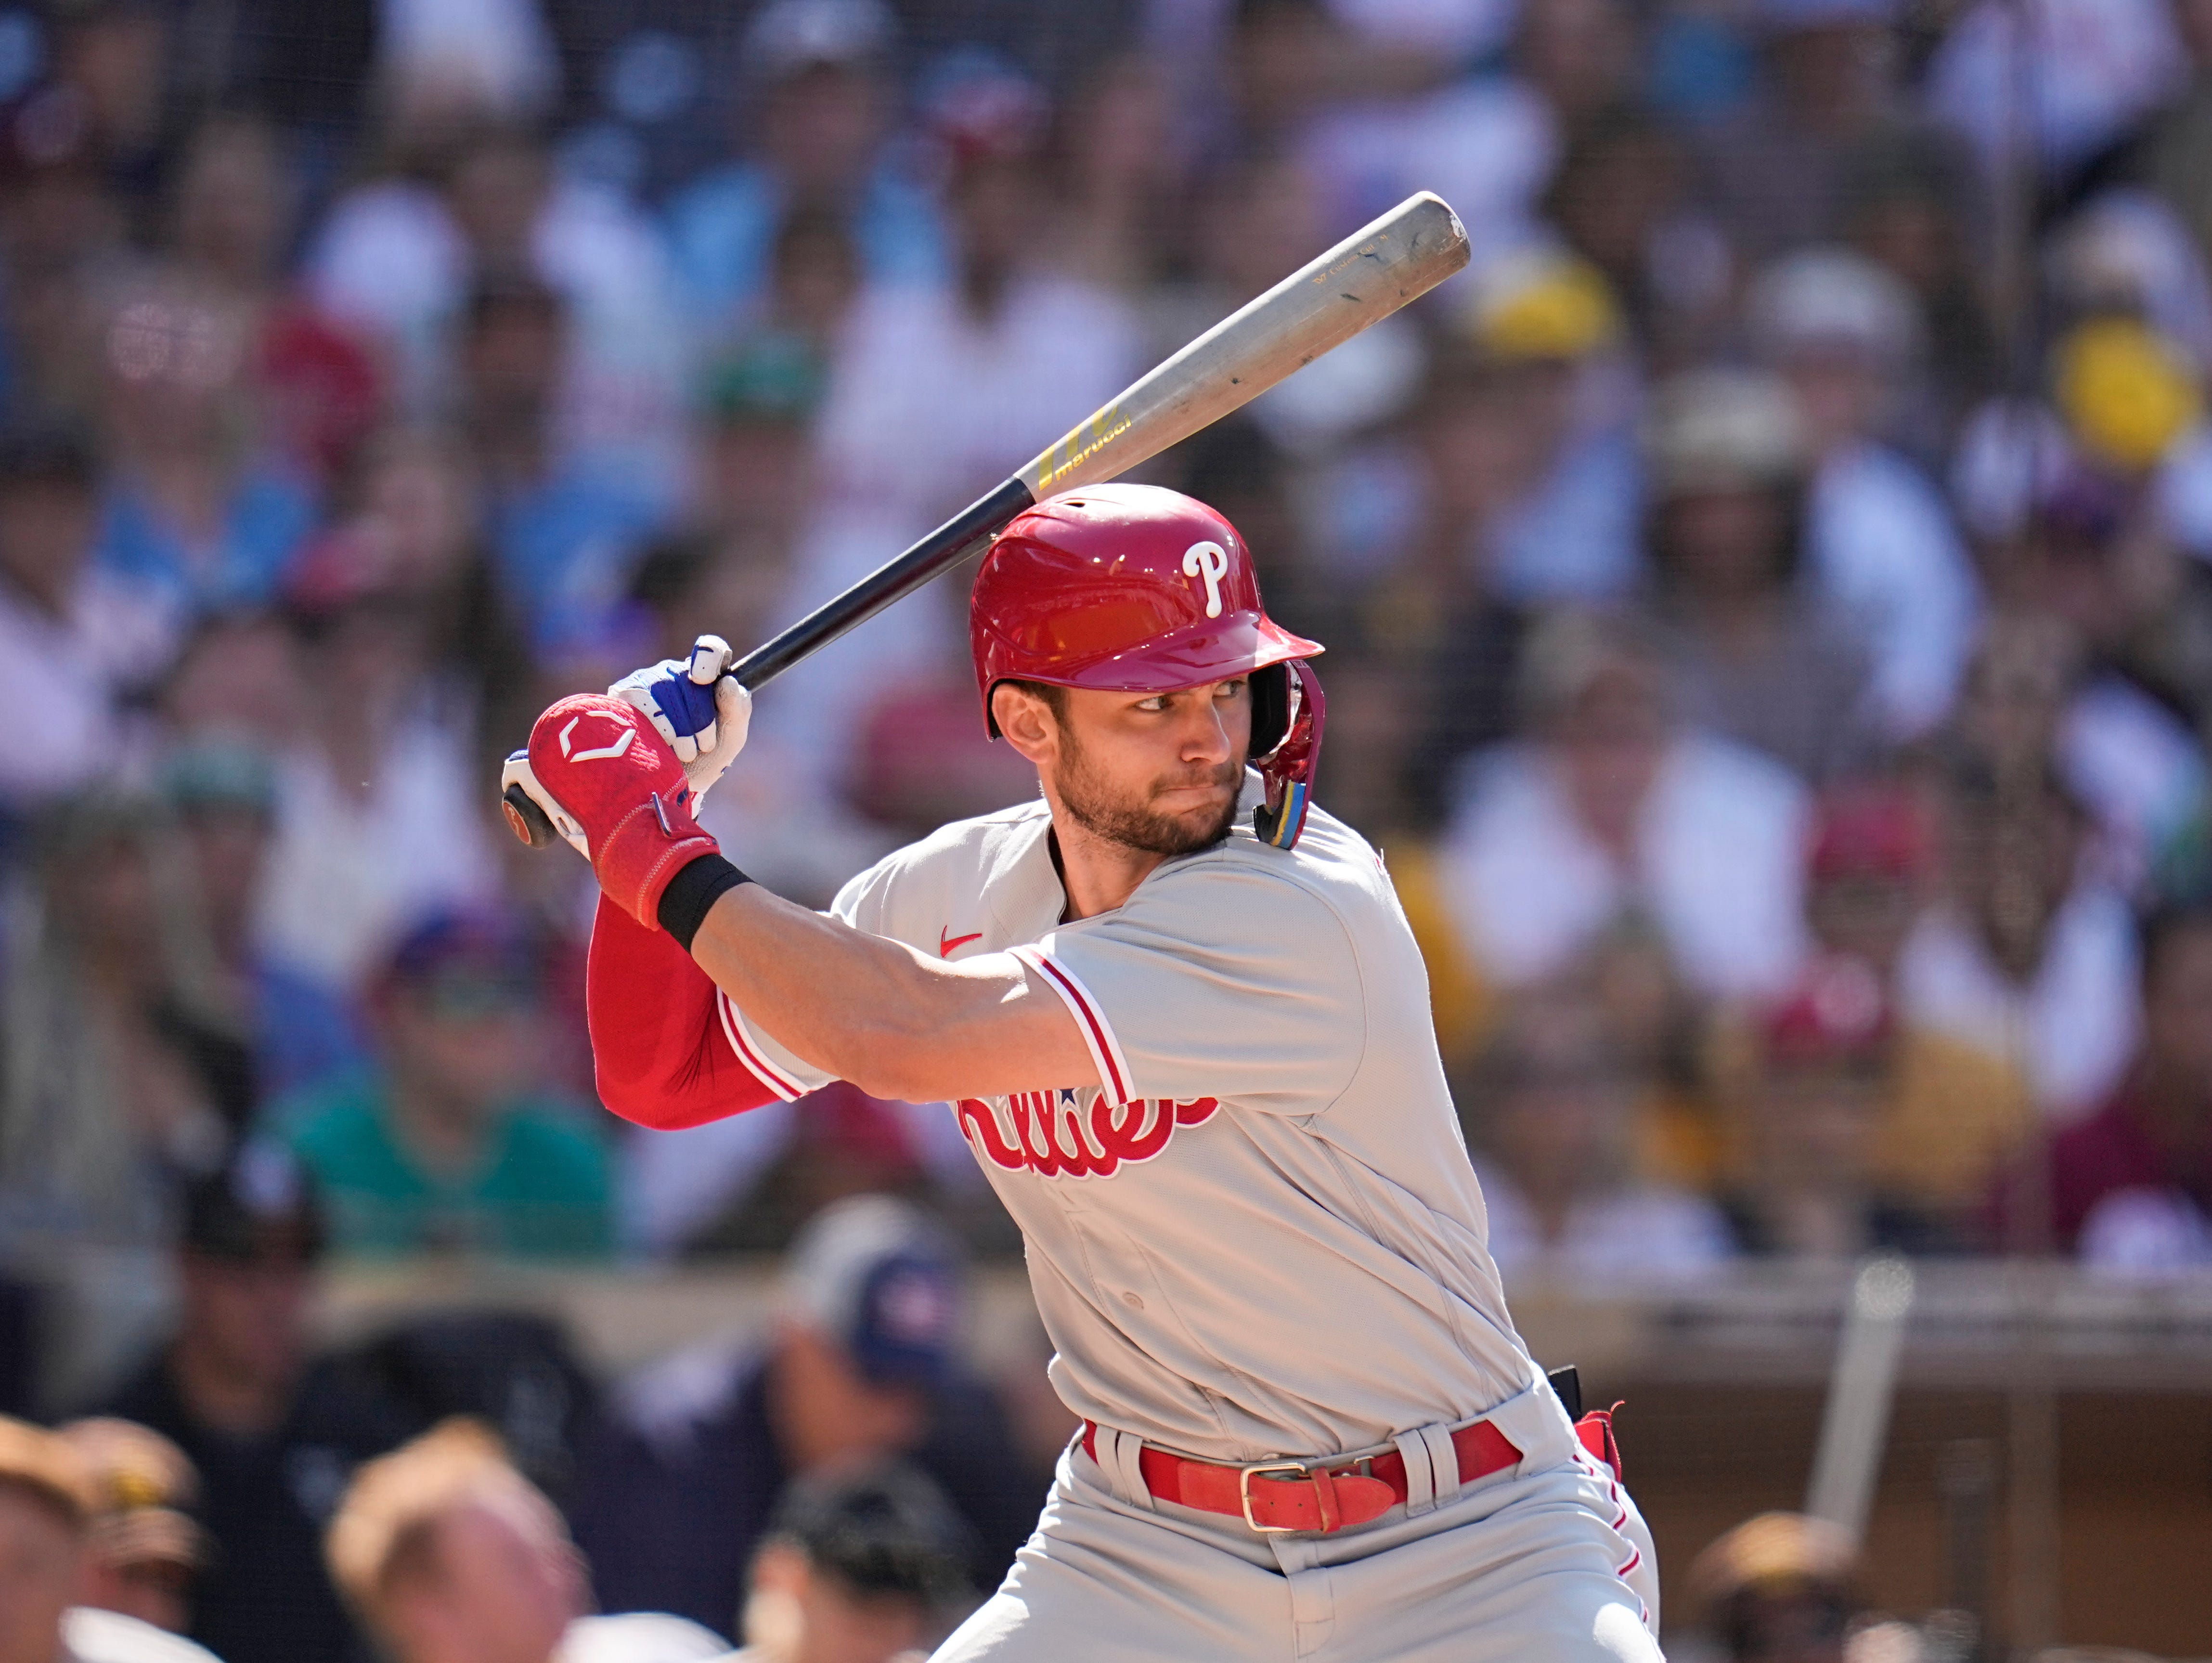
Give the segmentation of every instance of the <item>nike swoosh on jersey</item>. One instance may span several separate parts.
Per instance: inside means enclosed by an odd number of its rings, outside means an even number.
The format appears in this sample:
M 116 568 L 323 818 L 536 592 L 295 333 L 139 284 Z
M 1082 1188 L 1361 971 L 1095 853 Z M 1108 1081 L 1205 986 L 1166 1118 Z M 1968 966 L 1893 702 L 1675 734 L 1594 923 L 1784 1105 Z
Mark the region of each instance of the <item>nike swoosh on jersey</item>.
M 951 952 L 969 942 L 980 939 L 982 932 L 974 932 L 957 937 L 949 937 L 949 927 L 940 927 L 940 958 L 948 958 Z

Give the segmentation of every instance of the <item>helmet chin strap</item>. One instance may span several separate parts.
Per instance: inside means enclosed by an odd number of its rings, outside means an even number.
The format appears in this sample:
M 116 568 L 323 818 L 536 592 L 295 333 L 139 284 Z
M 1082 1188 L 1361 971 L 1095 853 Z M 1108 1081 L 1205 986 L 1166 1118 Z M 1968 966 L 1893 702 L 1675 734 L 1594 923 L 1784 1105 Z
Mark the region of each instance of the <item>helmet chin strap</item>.
M 1326 704 L 1318 679 L 1304 660 L 1289 660 L 1283 667 L 1287 673 L 1288 711 L 1282 737 L 1266 755 L 1254 762 L 1265 783 L 1265 801 L 1254 809 L 1254 829 L 1261 841 L 1280 849 L 1294 849 L 1303 830 L 1310 804 L 1310 785 L 1322 735 Z

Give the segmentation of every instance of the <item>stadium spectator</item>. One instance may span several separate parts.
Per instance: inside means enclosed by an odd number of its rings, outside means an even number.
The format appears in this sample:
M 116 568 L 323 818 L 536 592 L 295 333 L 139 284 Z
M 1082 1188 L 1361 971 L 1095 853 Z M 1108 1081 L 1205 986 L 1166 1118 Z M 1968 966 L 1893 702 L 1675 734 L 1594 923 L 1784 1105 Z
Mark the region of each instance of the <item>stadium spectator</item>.
M 171 194 L 167 243 L 177 275 L 188 290 L 203 297 L 216 313 L 233 316 L 245 340 L 246 369 L 274 442 L 300 471 L 325 481 L 371 429 L 381 412 L 386 390 L 383 374 L 362 343 L 303 302 L 291 289 L 286 264 L 296 231 L 297 190 L 276 133 L 261 119 L 240 113 L 217 113 L 198 122 L 184 144 Z
M 5 1004 L 0 1010 L 9 1062 L 0 1112 L 0 1206 L 23 1241 L 162 1251 L 173 1242 L 179 1185 L 219 1167 L 252 1113 L 252 1066 L 242 1012 L 230 1008 L 212 976 L 207 941 L 193 917 L 189 871 L 156 798 L 106 791 L 57 804 L 42 817 L 31 837 L 24 928 L 9 932 Z
M 1823 594 L 1856 620 L 1871 657 L 1871 694 L 1883 733 L 1893 740 L 1916 737 L 1942 722 L 1957 694 L 1976 621 L 1976 583 L 1969 557 L 1936 484 L 1887 442 L 1900 424 L 1910 379 L 1917 370 L 1923 331 L 1917 298 L 1904 283 L 1864 257 L 1836 248 L 1815 248 L 1789 256 L 1759 273 L 1747 303 L 1749 328 L 1764 359 L 1789 381 L 1803 425 L 1813 470 L 1804 503 L 1804 540 L 1810 574 Z
M 657 525 L 665 504 L 655 489 L 609 456 L 564 447 L 556 424 L 556 399 L 567 375 L 575 320 L 570 303 L 550 283 L 509 267 L 486 272 L 469 291 L 459 320 L 457 411 L 471 442 L 484 490 L 488 534 L 501 589 L 544 655 L 586 650 L 623 587 L 637 545 Z
M 248 744 L 275 755 L 299 740 L 302 670 L 295 633 L 282 617 L 271 611 L 222 613 L 202 619 L 185 636 L 159 691 L 156 709 L 167 736 L 175 744 L 188 745 L 204 740 L 223 744 Z
M 2128 318 L 2100 318 L 2074 328 L 2055 344 L 2051 369 L 2060 393 L 2055 410 L 1995 403 L 1977 414 L 1962 436 L 1954 474 L 1966 515 L 1978 536 L 1993 588 L 2014 608 L 2059 620 L 2078 637 L 2073 657 L 2054 654 L 2068 671 L 2059 740 L 2065 763 L 2110 831 L 2142 848 L 2156 845 L 2207 789 L 2199 746 L 2212 691 L 2212 582 L 2202 557 L 2203 484 L 2179 482 L 2169 455 L 2204 466 L 2198 373 L 2175 344 Z
M 1385 675 L 1407 683 L 1396 696 L 1414 715 L 1416 733 L 1405 759 L 1404 796 L 1415 825 L 1433 825 L 1446 814 L 1456 766 L 1466 755 L 1511 738 L 1517 728 L 1515 688 L 1531 611 L 1492 581 L 1491 528 L 1505 520 L 1537 460 L 1510 395 L 1510 380 L 1474 354 L 1448 344 L 1432 356 L 1412 421 L 1412 464 L 1423 484 L 1410 524 L 1370 527 L 1353 522 L 1331 540 L 1355 558 L 1371 563 L 1380 552 L 1390 562 L 1382 570 L 1334 573 L 1343 588 L 1362 579 L 1358 623 Z M 1341 492 L 1354 509 L 1365 495 L 1354 478 Z
M 476 1422 L 451 1419 L 393 1452 L 365 1465 L 354 1475 L 329 1525 L 325 1551 L 331 1579 L 392 1663 L 688 1663 L 715 1655 L 722 1642 L 696 1625 L 661 1614 L 588 1617 L 588 1572 L 555 1507 L 507 1459 L 496 1438 Z
M 755 539 L 764 579 L 785 578 L 791 546 L 816 486 L 809 452 L 811 423 L 823 394 L 825 364 L 820 348 L 795 332 L 772 332 L 747 338 L 716 363 L 703 389 L 704 413 L 698 516 L 714 531 Z
M 407 570 L 407 542 L 373 515 L 325 533 L 306 555 L 291 586 L 291 614 L 303 673 L 295 699 L 295 734 L 278 763 L 276 825 L 257 905 L 257 927 L 269 946 L 336 991 L 355 996 L 397 933 L 428 907 L 483 900 L 495 892 L 498 878 L 476 772 L 476 707 L 468 685 L 441 673 L 442 640 L 465 627 L 454 582 Z
M 0 806 L 14 814 L 92 783 L 102 763 L 126 741 L 125 698 L 145 686 L 173 646 L 173 621 L 167 608 L 91 561 L 98 524 L 99 472 L 90 448 L 73 436 L 26 429 L 0 436 L 0 698 L 25 718 L 0 754 Z
M 894 1464 L 870 1472 L 795 1483 L 779 1507 L 750 1568 L 740 1624 L 743 1645 L 728 1663 L 901 1663 L 921 1657 L 975 1604 L 969 1533 L 933 1482 L 911 1465 Z
M 2160 197 L 2170 207 L 2196 241 L 2200 260 L 2212 262 L 2212 174 L 2207 174 L 2204 139 L 2212 114 L 2212 11 L 2193 0 L 2183 0 L 2171 8 L 2173 25 L 2187 51 L 2189 76 L 2185 87 L 2149 125 L 2143 140 L 2143 173 Z
M 148 233 L 173 154 L 167 116 L 168 68 L 181 31 L 176 20 L 156 8 L 110 3 L 87 7 L 52 18 L 47 79 L 33 95 L 71 129 L 60 148 L 72 149 L 127 216 L 126 223 L 136 236 Z
M 205 1532 L 191 1515 L 198 1502 L 198 1477 L 190 1460 L 172 1441 L 149 1428 L 112 1417 L 92 1417 L 67 1423 L 56 1434 L 81 1459 L 91 1478 L 98 1505 L 89 1522 L 83 1604 L 125 1615 L 175 1634 L 189 1631 L 191 1581 L 206 1562 L 210 1547 Z
M 1928 143 L 1925 129 L 1892 130 L 1860 150 L 1846 178 L 1844 218 L 1838 229 L 1850 245 L 1905 283 L 1912 291 L 1925 325 L 1924 371 L 1899 440 L 1924 464 L 1939 469 L 1966 412 L 1999 388 L 1999 344 L 1989 295 L 1976 261 L 1977 234 L 1982 222 L 1971 159 L 1954 145 Z
M 104 1406 L 104 1411 L 160 1432 L 183 1451 L 201 1477 L 200 1518 L 215 1550 L 194 1585 L 191 1636 L 230 1663 L 366 1663 L 366 1655 L 321 1567 L 320 1533 L 354 1465 L 396 1444 L 405 1430 L 395 1410 L 311 1358 L 307 1318 L 323 1244 L 323 1218 L 304 1173 L 280 1149 L 256 1142 L 222 1173 L 196 1184 L 186 1196 L 182 1246 L 176 1260 L 180 1305 L 174 1334 Z
M 1958 750 L 1947 766 L 1942 800 L 1946 843 L 1944 895 L 1917 920 L 1899 957 L 1896 987 L 1905 1019 L 2006 1060 L 2027 1077 L 2044 1118 L 2063 1124 L 2089 1113 L 2117 1084 L 2136 1045 L 2141 1023 L 2135 930 L 2128 904 L 2091 859 L 2089 817 L 2051 768 L 2030 757 L 2008 768 L 2004 758 L 1970 746 Z
M 1628 408 L 1636 393 L 1621 354 L 1621 316 L 1601 275 L 1588 264 L 1547 251 L 1501 259 L 1486 272 L 1465 325 L 1474 347 L 1499 378 L 1498 403 L 1512 411 L 1528 452 L 1516 466 L 1518 494 L 1481 530 L 1486 588 L 1521 604 L 1616 600 L 1634 584 L 1642 566 L 1638 544 L 1641 480 Z
M 1897 1117 L 1899 1045 L 1893 1013 L 1872 971 L 1856 961 L 1838 959 L 1816 967 L 1796 997 L 1762 1016 L 1753 1038 L 1753 1057 L 1730 1109 L 1733 1184 L 1724 1197 L 1737 1243 L 1746 1253 L 1846 1259 L 1879 1248 L 1918 1255 L 1954 1249 L 1955 1240 L 1928 1210 L 1888 1188 L 1880 1165 L 1881 1139 Z
M 1734 327 L 1730 308 L 1737 283 L 1736 264 L 1722 231 L 1691 186 L 1692 168 L 1683 133 L 1638 103 L 1621 102 L 1593 113 L 1569 143 L 1548 186 L 1545 204 L 1551 226 L 1572 250 L 1602 272 L 1624 314 L 1632 339 L 1653 369 L 1668 373 L 1704 360 Z
M 1606 1033 L 1601 1014 L 1568 990 L 1534 990 L 1501 1024 L 1498 1038 L 1457 1096 L 1488 1211 L 1490 1251 L 1510 1284 L 1558 1283 L 1589 1288 L 1693 1278 L 1731 1257 L 1727 1227 L 1711 1205 L 1698 1196 L 1637 1179 L 1635 1112 L 1651 1082 L 1638 1079 Z
M 1757 85 L 1743 105 L 1698 136 L 1705 196 L 1742 260 L 1754 265 L 1790 248 L 1827 239 L 1838 228 L 1844 179 L 1854 155 L 1902 115 L 1896 90 L 1899 63 L 1892 27 L 1900 9 L 1895 0 L 1759 0 L 1746 17 L 1760 59 Z
M 994 1586 L 1030 1526 L 1037 1477 L 1015 1467 L 1003 1411 L 985 1388 L 957 1371 L 952 1345 L 960 1309 L 957 1270 L 939 1231 L 907 1204 L 882 1196 L 844 1200 L 819 1215 L 793 1244 L 781 1272 L 777 1320 L 765 1344 L 720 1345 L 677 1355 L 629 1383 L 602 1435 L 587 1452 L 574 1514 L 604 1602 L 611 1610 L 665 1610 L 732 1634 L 750 1561 L 789 1483 L 903 1454 L 911 1458 L 940 1484 L 978 1540 L 968 1572 L 979 1587 Z
M 1689 1569 L 1688 1586 L 1698 1623 L 1729 1663 L 1847 1663 L 1846 1642 L 1854 1620 L 1864 1611 L 1858 1554 L 1843 1531 L 1832 1523 L 1797 1514 L 1775 1512 L 1757 1515 L 1720 1536 L 1700 1553 Z
M 879 0 L 775 0 L 754 15 L 744 46 L 744 72 L 758 94 L 746 126 L 749 155 L 703 175 L 673 197 L 667 211 L 676 265 L 689 305 L 703 327 L 716 333 L 741 326 L 767 291 L 778 228 L 795 210 L 829 212 L 845 223 L 869 283 L 928 285 L 942 280 L 948 267 L 945 235 L 930 194 L 885 143 L 895 94 L 888 70 L 897 24 Z
M 101 420 L 110 466 L 97 558 L 115 576 L 191 615 L 273 600 L 316 520 L 317 502 L 310 483 L 274 446 L 251 377 L 247 328 L 235 310 L 210 302 L 189 285 L 165 274 L 128 290 L 103 331 Z
M 1764 752 L 1804 779 L 1820 783 L 1866 764 L 1881 744 L 1867 643 L 1850 615 L 1824 594 L 1805 557 L 1804 507 L 1811 461 L 1803 419 L 1790 391 L 1778 378 L 1749 372 L 1713 369 L 1685 374 L 1656 389 L 1645 418 L 1644 445 L 1650 503 L 1649 539 L 1653 578 L 1648 606 L 1669 662 L 1679 708 L 1692 722 Z
M 1997 0 L 1977 0 L 1957 15 L 1927 66 L 1923 94 L 1929 113 L 1969 142 L 1993 186 L 2009 161 L 2038 166 L 2053 198 L 2073 186 L 2092 161 L 2182 87 L 2188 61 L 2169 4 L 2158 0 L 2036 0 L 2019 12 Z
M 1900 1005 L 1898 975 L 1905 945 L 1939 887 L 1936 817 L 1922 793 L 1906 784 L 1869 782 L 1834 790 L 1821 800 L 1809 858 L 1807 917 L 1819 951 L 1790 1000 L 1725 1022 L 1711 1053 L 1719 1091 L 1750 1116 L 1762 1112 L 1759 1057 L 1802 1053 L 1809 1068 L 1827 1059 L 1865 1070 L 1875 1104 L 1868 1156 L 1871 1179 L 1900 1205 L 1917 1206 L 1957 1223 L 1984 1195 L 1990 1174 L 2031 1132 L 2034 1114 L 2025 1080 L 2009 1057 L 1923 1023 Z
M 5 1596 L 0 1598 L 0 1663 L 211 1663 L 210 1654 L 190 1642 L 129 1615 L 78 1604 L 90 1556 L 87 1542 L 97 1508 L 93 1477 L 78 1454 L 64 1439 L 21 1421 L 0 1416 L 0 1562 L 7 1569 Z
M 287 962 L 258 938 L 254 914 L 262 897 L 276 805 L 275 769 L 267 753 L 245 740 L 212 738 L 175 746 L 162 763 L 161 788 L 187 856 L 194 902 L 225 1007 L 246 1013 L 252 1050 L 252 1089 L 259 1102 L 282 1097 L 365 1065 L 368 1043 L 356 1013 L 324 984 Z
M 391 147 L 398 158 L 416 152 L 417 172 L 366 180 L 336 203 L 306 256 L 305 291 L 319 311 L 376 341 L 393 363 L 398 413 L 414 421 L 467 412 L 469 370 L 455 338 L 471 313 L 471 294 L 493 280 L 528 280 L 548 288 L 560 301 L 566 339 L 542 395 L 551 463 L 617 476 L 655 513 L 668 507 L 676 488 L 685 379 L 684 348 L 665 250 L 649 222 L 611 189 L 557 166 L 536 132 L 466 113 L 404 127 L 404 111 L 395 111 Z
M 546 1091 L 538 1037 L 544 1015 L 544 987 L 532 935 L 505 911 L 447 910 L 434 913 L 407 931 L 386 962 L 370 998 L 382 1068 L 375 1074 L 342 1080 L 270 1110 L 270 1118 L 318 1181 L 341 1251 L 382 1257 L 428 1250 L 589 1258 L 609 1250 L 611 1177 L 606 1154 L 582 1108 Z
M 2152 914 L 2142 939 L 2143 1040 L 2120 1086 L 2092 1116 L 2053 1135 L 2040 1172 L 2014 1175 L 2002 1195 L 1996 1233 L 2000 1245 L 2037 1246 L 2047 1215 L 2050 1245 L 2098 1266 L 2124 1272 L 2156 1273 L 2212 1263 L 2212 907 L 2177 905 Z
M 1474 756 L 1462 772 L 1437 855 L 1440 914 L 1423 932 L 1432 956 L 1448 942 L 1468 975 L 1493 988 L 1528 986 L 1559 972 L 1626 913 L 1649 918 L 1678 974 L 1700 995 L 1738 996 L 1786 990 L 1804 953 L 1802 886 L 1808 800 L 1783 768 L 1755 752 L 1676 722 L 1670 710 L 1663 665 L 1646 636 L 1630 623 L 1571 612 L 1546 620 L 1523 649 L 1518 691 L 1525 737 Z

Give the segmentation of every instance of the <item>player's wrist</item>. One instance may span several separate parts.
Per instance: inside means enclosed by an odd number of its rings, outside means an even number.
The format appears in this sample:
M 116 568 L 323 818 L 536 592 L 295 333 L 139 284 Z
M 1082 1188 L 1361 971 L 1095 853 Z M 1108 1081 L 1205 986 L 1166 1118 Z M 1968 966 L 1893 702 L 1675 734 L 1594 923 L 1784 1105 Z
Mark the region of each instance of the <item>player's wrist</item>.
M 689 953 L 708 913 L 724 893 L 753 880 L 717 851 L 696 856 L 668 880 L 656 903 L 655 915 L 660 926 Z

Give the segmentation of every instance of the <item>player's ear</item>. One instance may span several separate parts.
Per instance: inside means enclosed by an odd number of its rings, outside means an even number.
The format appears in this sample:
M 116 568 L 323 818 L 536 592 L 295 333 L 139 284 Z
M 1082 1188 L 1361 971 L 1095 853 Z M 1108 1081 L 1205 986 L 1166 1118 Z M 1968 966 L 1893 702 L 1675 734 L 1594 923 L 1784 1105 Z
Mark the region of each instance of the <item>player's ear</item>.
M 992 690 L 992 712 L 1002 736 L 1017 752 L 1033 764 L 1043 766 L 1057 758 L 1059 733 L 1056 718 L 1049 704 L 1034 691 L 1003 680 Z

